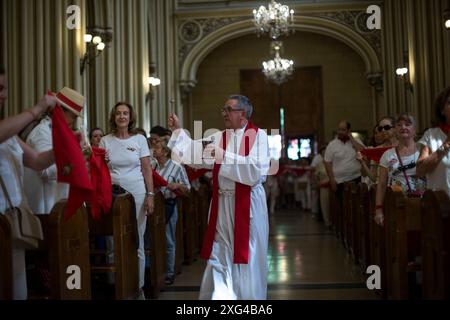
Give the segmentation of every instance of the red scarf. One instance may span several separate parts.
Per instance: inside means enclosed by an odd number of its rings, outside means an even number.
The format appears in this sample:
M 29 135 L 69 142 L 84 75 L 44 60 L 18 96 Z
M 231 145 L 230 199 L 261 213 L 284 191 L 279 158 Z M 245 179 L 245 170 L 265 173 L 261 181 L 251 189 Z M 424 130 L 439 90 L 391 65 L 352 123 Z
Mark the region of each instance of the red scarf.
M 93 219 L 99 219 L 102 211 L 104 215 L 109 213 L 112 205 L 112 185 L 110 173 L 105 158 L 106 150 L 101 148 L 92 147 L 92 153 L 89 160 L 90 166 L 91 183 L 93 187 L 92 191 L 91 212 Z
M 52 118 L 52 129 L 53 149 L 55 161 L 57 168 L 57 181 L 70 184 L 69 197 L 65 209 L 64 216 L 66 221 L 82 206 L 85 201 L 91 200 L 92 186 L 88 174 L 84 158 L 77 138 L 68 125 L 64 117 L 61 107 L 57 106 L 54 110 Z
M 371 160 L 375 161 L 378 164 L 382 156 L 385 152 L 386 151 L 392 148 L 392 146 L 390 147 L 382 147 L 372 148 L 368 148 L 361 150 L 361 153 L 366 157 Z
M 234 255 L 233 262 L 236 264 L 248 264 L 249 252 L 250 218 L 251 186 L 235 182 L 235 212 L 234 235 Z M 219 186 L 218 179 L 221 163 L 221 161 L 214 163 L 213 172 L 213 190 L 211 208 L 209 222 L 206 232 L 202 249 L 200 254 L 203 259 L 209 259 L 211 254 L 216 231 L 217 218 L 219 211 L 218 204 Z M 256 134 L 259 129 L 250 122 L 248 122 L 243 135 L 240 147 L 239 155 L 244 156 L 248 155 L 256 139 Z M 226 150 L 228 137 L 227 136 L 227 130 L 225 130 L 222 135 L 221 143 L 223 150 Z M 247 134 L 248 129 L 254 129 L 248 132 L 251 133 Z
M 450 125 L 441 123 L 438 127 L 446 134 L 448 135 L 450 131 Z
M 345 144 L 348 140 L 349 140 L 351 139 L 347 136 L 346 136 L 342 138 L 340 137 L 337 138 Z

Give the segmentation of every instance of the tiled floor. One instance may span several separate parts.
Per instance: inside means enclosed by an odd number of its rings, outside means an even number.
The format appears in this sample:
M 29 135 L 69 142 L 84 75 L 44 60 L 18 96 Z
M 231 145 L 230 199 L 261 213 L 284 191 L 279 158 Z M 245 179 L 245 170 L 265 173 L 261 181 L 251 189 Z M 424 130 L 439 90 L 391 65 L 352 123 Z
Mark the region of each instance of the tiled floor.
M 322 223 L 312 219 L 311 214 L 291 211 L 283 211 L 270 217 L 268 299 L 280 300 L 302 299 L 377 299 L 376 295 L 365 287 L 365 279 L 358 268 L 354 266 L 342 243 L 326 229 Z M 203 260 L 197 260 L 192 265 L 184 266 L 182 273 L 178 275 L 173 285 L 167 286 L 158 299 L 188 300 L 198 299 L 199 288 L 205 264 Z

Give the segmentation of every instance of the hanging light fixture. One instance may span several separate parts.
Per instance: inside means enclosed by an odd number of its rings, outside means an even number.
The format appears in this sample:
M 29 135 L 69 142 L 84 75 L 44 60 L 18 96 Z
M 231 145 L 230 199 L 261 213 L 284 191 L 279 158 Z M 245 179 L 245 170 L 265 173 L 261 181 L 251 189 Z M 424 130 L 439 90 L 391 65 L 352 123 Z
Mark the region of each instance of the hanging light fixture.
M 446 29 L 450 30 L 450 0 L 449 2 L 449 8 L 445 11 L 443 15 L 444 19 L 444 24 L 446 28 Z
M 269 33 L 270 37 L 275 40 L 281 35 L 288 35 L 290 31 L 289 28 L 292 25 L 293 21 L 294 10 L 290 10 L 287 5 L 283 5 L 272 0 L 269 4 L 267 10 L 265 6 L 260 6 L 258 10 L 254 9 L 253 11 L 254 19 L 254 23 L 257 28 L 258 34 Z
M 292 74 L 294 70 L 293 66 L 294 62 L 291 60 L 284 59 L 280 57 L 280 51 L 282 47 L 282 42 L 278 41 L 274 41 L 271 45 L 272 50 L 275 54 L 274 59 L 267 61 L 263 61 L 263 72 L 268 80 L 278 85 L 279 85 L 287 81 L 287 78 Z

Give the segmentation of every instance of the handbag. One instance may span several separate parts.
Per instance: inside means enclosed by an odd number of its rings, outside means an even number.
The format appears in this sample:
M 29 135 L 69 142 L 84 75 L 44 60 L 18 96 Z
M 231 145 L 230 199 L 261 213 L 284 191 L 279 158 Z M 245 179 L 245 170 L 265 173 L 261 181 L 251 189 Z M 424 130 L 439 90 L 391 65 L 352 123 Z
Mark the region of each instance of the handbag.
M 403 170 L 404 177 L 407 183 L 408 190 L 407 195 L 408 197 L 413 198 L 420 198 L 422 197 L 424 192 L 423 192 L 419 190 L 412 191 L 412 189 L 409 180 L 407 173 L 406 175 L 406 170 Z M 397 148 L 395 148 L 395 151 L 401 167 L 404 167 L 403 164 L 402 160 L 398 152 Z
M 33 249 L 37 248 L 39 244 L 39 240 L 44 240 L 43 232 L 40 220 L 31 210 L 25 201 L 25 197 L 23 193 L 23 187 L 21 184 L 22 192 L 22 202 L 18 207 L 14 207 L 11 200 L 2 177 L 0 175 L 0 182 L 5 196 L 9 204 L 9 208 L 5 210 L 4 214 L 11 227 L 12 241 L 14 245 L 19 248 L 29 249 Z

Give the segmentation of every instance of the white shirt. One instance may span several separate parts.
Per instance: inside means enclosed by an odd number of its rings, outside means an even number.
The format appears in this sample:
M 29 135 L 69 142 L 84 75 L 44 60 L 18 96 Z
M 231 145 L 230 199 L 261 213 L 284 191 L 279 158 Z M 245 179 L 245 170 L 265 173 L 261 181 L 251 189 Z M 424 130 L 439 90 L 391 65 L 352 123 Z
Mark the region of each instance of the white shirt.
M 448 153 L 432 172 L 426 175 L 427 181 L 427 188 L 435 191 L 440 190 L 446 191 L 450 196 L 450 157 Z M 439 128 L 431 128 L 426 131 L 423 136 L 418 142 L 419 143 L 428 147 L 431 152 L 435 152 L 444 142 L 447 138 L 447 135 Z
M 22 200 L 22 192 L 20 184 L 23 177 L 23 151 L 16 137 L 12 137 L 0 144 L 0 174 L 3 180 L 14 207 L 19 206 Z M 6 199 L 3 189 L 0 186 L 0 213 L 4 213 L 5 210 L 10 207 L 10 206 Z
M 398 158 L 394 147 L 386 151 L 385 151 L 380 160 L 380 166 L 388 169 L 388 186 L 396 185 L 400 186 L 405 194 L 409 191 L 408 184 L 409 181 L 411 192 L 420 191 L 424 191 L 426 187 L 426 183 L 425 179 L 416 176 L 416 164 L 420 154 L 418 148 L 415 153 L 410 155 L 401 157 L 403 168 L 401 168 L 400 162 Z M 408 178 L 408 182 L 407 181 L 404 172 Z
M 356 152 L 353 147 L 351 141 L 349 140 L 344 143 L 340 140 L 336 138 L 330 142 L 325 151 L 324 161 L 332 163 L 332 168 L 335 180 L 338 184 L 356 179 L 360 176 L 361 165 L 356 158 Z M 358 140 L 356 139 L 357 142 L 363 144 Z
M 69 185 L 65 183 L 57 183 L 57 168 L 55 164 L 44 170 L 38 172 L 29 168 L 25 168 L 24 177 L 25 184 L 24 189 L 27 198 L 31 209 L 38 214 L 49 214 L 51 211 L 55 203 L 62 199 L 68 198 L 69 189 Z M 53 148 L 51 127 L 52 123 L 50 118 L 47 116 L 32 130 L 27 138 L 26 142 L 28 145 L 39 153 L 47 151 Z
M 108 152 L 109 158 L 108 166 L 111 174 L 112 183 L 117 184 L 121 186 L 131 193 L 136 194 L 144 194 L 146 189 L 144 179 L 141 168 L 141 163 L 140 158 L 149 157 L 150 153 L 146 138 L 140 134 L 134 135 L 126 139 L 118 139 L 114 134 L 110 134 L 101 138 L 100 147 L 105 149 Z

